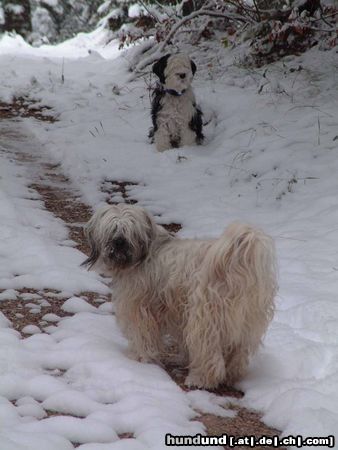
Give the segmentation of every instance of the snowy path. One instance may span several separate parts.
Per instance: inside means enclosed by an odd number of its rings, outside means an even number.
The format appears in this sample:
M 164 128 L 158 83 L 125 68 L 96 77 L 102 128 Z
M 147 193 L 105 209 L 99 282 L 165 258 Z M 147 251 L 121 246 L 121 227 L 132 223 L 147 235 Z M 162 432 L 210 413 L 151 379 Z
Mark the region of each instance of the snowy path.
M 66 449 L 74 448 L 71 443 L 106 443 L 119 441 L 117 434 L 140 432 L 151 445 L 162 424 L 171 424 L 174 430 L 181 422 L 196 432 L 202 430 L 200 425 L 189 424 L 188 419 L 194 415 L 185 397 L 170 379 L 156 367 L 144 366 L 129 360 L 120 352 L 126 344 L 116 327 L 110 304 L 104 296 L 96 295 L 96 307 L 86 302 L 85 296 L 66 298 L 80 289 L 106 293 L 105 287 L 94 276 L 77 268 L 83 256 L 70 245 L 64 225 L 45 210 L 32 189 L 26 187 L 38 178 L 43 180 L 43 173 L 35 173 L 38 143 L 18 124 L 1 123 L 2 205 L 7 207 L 6 223 L 2 223 L 2 239 L 7 230 L 8 255 L 14 251 L 7 268 L 10 272 L 5 279 L 2 275 L 2 300 L 11 298 L 14 305 L 17 297 L 25 303 L 25 315 L 37 324 L 36 317 L 52 308 L 55 314 L 55 300 L 61 299 L 61 311 L 77 314 L 63 320 L 56 316 L 45 315 L 38 324 L 45 333 L 39 333 L 34 327 L 24 328 L 25 334 L 37 333 L 22 340 L 17 332 L 10 328 L 6 319 L 2 315 L 1 328 L 1 361 L 6 361 L 5 365 L 1 364 L 0 384 L 1 414 L 0 440 L 0 450 L 28 448 L 33 450 Z M 115 444 L 114 448 L 150 448 L 134 440 L 124 439 L 120 447 Z M 158 417 L 148 434 L 143 425 L 147 424 L 149 416 Z M 165 412 L 160 406 L 165 401 L 167 405 Z M 17 241 L 15 249 L 11 240 Z M 59 187 L 60 181 L 54 183 Z
M 90 209 L 80 201 L 79 195 L 57 165 L 46 156 L 40 144 L 24 123 L 2 120 L 0 127 L 0 155 L 2 202 L 7 212 L 2 228 L 1 250 L 7 245 L 7 253 L 0 255 L 1 261 L 10 257 L 7 278 L 1 277 L 0 310 L 0 415 L 7 418 L 0 424 L 0 450 L 67 450 L 77 446 L 84 450 L 134 450 L 163 448 L 164 433 L 191 434 L 203 433 L 204 428 L 200 422 L 190 421 L 198 415 L 194 409 L 206 412 L 200 417 L 210 434 L 243 434 L 243 429 L 258 436 L 278 433 L 260 422 L 258 415 L 241 407 L 236 398 L 240 393 L 227 391 L 232 397 L 218 397 L 213 394 L 193 392 L 185 394 L 160 367 L 130 361 L 123 353 L 126 343 L 116 326 L 106 288 L 95 275 L 86 273 L 77 267 L 83 256 L 74 248 L 74 244 L 86 252 L 81 226 L 89 217 Z M 222 408 L 232 403 L 232 411 Z M 73 240 L 69 240 L 65 223 Z

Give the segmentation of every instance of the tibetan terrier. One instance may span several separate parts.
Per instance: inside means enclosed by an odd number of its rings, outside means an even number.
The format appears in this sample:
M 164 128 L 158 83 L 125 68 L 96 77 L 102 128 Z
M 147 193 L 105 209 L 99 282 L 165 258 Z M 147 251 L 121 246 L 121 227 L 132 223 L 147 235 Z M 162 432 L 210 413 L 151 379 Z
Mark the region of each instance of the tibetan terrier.
M 172 148 L 176 148 L 187 145 L 201 144 L 204 137 L 202 131 L 202 113 L 196 104 L 195 97 L 191 85 L 192 80 L 196 70 L 196 65 L 189 57 L 183 54 L 176 54 L 172 55 L 168 54 L 157 61 L 153 66 L 153 71 L 158 77 L 160 82 L 153 92 L 151 110 L 153 127 L 150 131 L 149 136 L 155 144 L 158 151 L 162 151 Z
M 112 278 L 117 320 L 129 342 L 130 353 L 141 361 L 151 361 L 160 364 L 174 364 L 189 369 L 185 385 L 206 388 L 215 388 L 221 384 L 230 384 L 242 377 L 245 373 L 250 357 L 257 349 L 273 315 L 275 294 L 277 289 L 275 255 L 273 240 L 260 230 L 248 225 L 237 223 L 230 225 L 218 239 L 199 240 L 177 238 L 155 223 L 153 218 L 142 208 L 124 204 L 104 207 L 96 212 L 87 225 L 86 232 L 92 252 L 83 265 L 100 268 Z

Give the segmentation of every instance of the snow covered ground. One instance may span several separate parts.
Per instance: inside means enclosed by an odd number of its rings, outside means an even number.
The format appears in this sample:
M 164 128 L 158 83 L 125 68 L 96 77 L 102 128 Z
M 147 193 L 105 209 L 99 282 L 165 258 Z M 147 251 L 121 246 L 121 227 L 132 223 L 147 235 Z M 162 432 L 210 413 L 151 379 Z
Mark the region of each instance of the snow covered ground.
M 130 82 L 129 66 L 132 52 L 118 53 L 115 42 L 102 47 L 103 37 L 97 34 L 93 38 L 83 36 L 69 44 L 33 49 L 18 38 L 4 37 L 0 43 L 0 100 L 10 101 L 14 96 L 28 96 L 54 108 L 60 121 L 42 125 L 30 118 L 17 129 L 29 138 L 20 143 L 61 163 L 64 171 L 82 193 L 84 200 L 95 208 L 107 198 L 100 188 L 108 181 L 132 181 L 128 194 L 156 216 L 159 223 L 182 223 L 181 237 L 217 236 L 231 221 L 242 220 L 259 225 L 273 236 L 277 246 L 280 270 L 280 287 L 275 318 L 264 340 L 264 346 L 253 360 L 249 374 L 238 386 L 246 392 L 242 404 L 264 412 L 264 421 L 287 435 L 320 436 L 335 435 L 338 429 L 338 237 L 337 157 L 338 143 L 337 49 L 327 52 L 312 51 L 258 70 L 246 69 L 240 65 L 240 54 L 215 46 L 188 50 L 199 66 L 193 85 L 207 120 L 205 145 L 157 153 L 147 139 L 149 125 L 149 73 Z M 183 393 L 161 368 L 128 360 L 123 354 L 125 343 L 107 306 L 94 310 L 74 297 L 69 306 L 78 314 L 58 322 L 45 334 L 37 334 L 22 340 L 3 317 L 0 324 L 0 450 L 65 450 L 73 448 L 70 441 L 80 442 L 80 450 L 161 449 L 165 432 L 176 434 L 195 434 L 203 431 L 201 424 L 192 421 L 197 399 Z M 30 176 L 3 155 L 1 161 L 0 288 L 11 290 L 25 286 L 54 288 L 76 296 L 83 290 L 106 291 L 99 278 L 78 268 L 83 257 L 79 251 L 67 245 L 67 235 L 63 225 L 32 202 L 28 187 Z M 44 408 L 80 417 L 55 416 L 44 419 Z M 9 140 L 5 133 L 0 133 L 0 145 L 5 147 Z M 119 440 L 117 434 L 130 433 L 136 438 Z M 55 368 L 67 371 L 56 377 Z M 208 398 L 216 409 L 218 399 Z

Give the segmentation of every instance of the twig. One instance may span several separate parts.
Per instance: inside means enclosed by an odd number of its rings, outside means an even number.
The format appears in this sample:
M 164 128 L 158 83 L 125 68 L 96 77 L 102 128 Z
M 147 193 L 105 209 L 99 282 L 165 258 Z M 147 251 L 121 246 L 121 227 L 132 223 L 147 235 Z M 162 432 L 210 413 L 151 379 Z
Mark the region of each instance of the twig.
M 256 10 L 257 16 L 259 21 L 261 21 L 261 16 L 259 8 L 257 4 L 257 1 L 255 0 L 253 0 L 253 3 Z
M 325 32 L 329 33 L 336 32 L 338 31 L 338 28 L 337 27 L 335 28 L 326 29 L 314 27 L 308 27 L 309 30 L 316 31 Z
M 149 56 L 143 60 L 140 61 L 136 66 L 134 70 L 136 72 L 136 76 L 135 74 L 131 75 L 131 76 L 128 81 L 132 81 L 137 77 L 145 75 L 145 73 L 140 71 L 142 71 L 149 65 L 153 63 L 158 59 L 159 59 L 161 55 L 158 51 L 153 51 Z
M 183 18 L 173 26 L 171 30 L 164 41 L 163 41 L 159 47 L 160 54 L 176 33 L 178 29 L 186 23 L 197 17 L 202 16 L 208 16 L 213 17 L 224 18 L 243 22 L 247 22 L 248 19 L 236 14 L 228 13 L 223 13 L 206 9 L 202 8 L 198 10 L 193 12 L 187 16 Z
M 139 1 L 139 2 L 144 8 L 148 13 L 156 22 L 160 23 L 159 18 L 158 20 L 158 16 L 157 18 L 156 15 L 152 13 L 152 12 L 142 0 Z
M 302 108 L 312 108 L 324 114 L 329 117 L 334 117 L 333 115 L 327 112 L 320 109 L 319 106 L 315 105 L 298 105 L 300 106 L 295 106 L 289 109 L 288 110 L 287 112 L 297 109 Z
M 165 6 L 161 4 L 158 0 L 154 0 L 154 3 L 160 7 L 168 17 L 168 18 L 172 18 L 174 16 L 178 18 L 179 18 L 178 14 L 174 11 L 173 10 L 173 14 L 169 14 L 168 9 L 164 7 Z
M 105 135 L 105 131 L 101 120 L 100 123 L 102 129 Z
M 318 141 L 318 147 L 320 144 L 320 139 L 321 127 L 320 118 L 318 115 L 317 125 L 318 123 L 318 138 L 317 143 Z
M 62 64 L 62 71 L 61 78 L 61 82 L 63 85 L 65 80 L 64 73 L 64 59 L 63 57 Z
M 325 19 L 333 17 L 337 15 L 338 15 L 338 11 L 337 11 L 333 13 L 325 16 L 321 15 L 321 17 L 317 19 L 312 20 L 312 22 L 316 22 L 322 20 L 326 23 L 331 26 L 331 24 L 330 23 L 325 21 Z
M 307 240 L 303 239 L 294 238 L 292 237 L 288 237 L 280 235 L 275 235 L 277 236 L 273 236 L 276 238 L 290 240 L 302 242 L 307 242 Z

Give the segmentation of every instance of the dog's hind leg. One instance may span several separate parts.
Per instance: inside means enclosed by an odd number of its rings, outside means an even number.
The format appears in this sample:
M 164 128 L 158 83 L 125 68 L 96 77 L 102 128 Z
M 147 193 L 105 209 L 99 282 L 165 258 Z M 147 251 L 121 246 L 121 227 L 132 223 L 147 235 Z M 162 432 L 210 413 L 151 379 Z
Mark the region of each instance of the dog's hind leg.
M 226 359 L 226 383 L 230 385 L 239 380 L 245 375 L 246 369 L 248 365 L 249 359 L 249 352 L 247 348 L 243 346 L 237 346 L 233 350 Z
M 201 362 L 199 366 L 195 364 L 191 364 L 188 375 L 185 380 L 185 384 L 189 387 L 197 387 L 202 388 L 213 389 L 224 382 L 226 376 L 223 356 L 221 352 L 213 350 L 209 357 L 206 361 Z M 190 357 L 194 360 L 193 352 L 190 352 Z
M 222 326 L 217 320 L 217 314 L 212 303 L 206 303 L 203 295 L 197 291 L 191 298 L 189 304 L 189 311 L 187 315 L 187 322 L 184 331 L 184 338 L 189 356 L 189 373 L 185 381 L 185 385 L 207 388 L 215 388 L 226 380 L 226 370 L 224 356 L 224 349 L 222 346 Z
M 188 127 L 181 131 L 181 146 L 191 146 L 196 145 L 196 134 L 193 130 Z
M 202 112 L 199 108 L 195 106 L 196 109 L 194 114 L 189 124 L 189 128 L 195 133 L 195 140 L 196 144 L 200 145 L 203 143 L 204 137 L 202 130 L 203 126 L 202 116 L 203 116 Z

